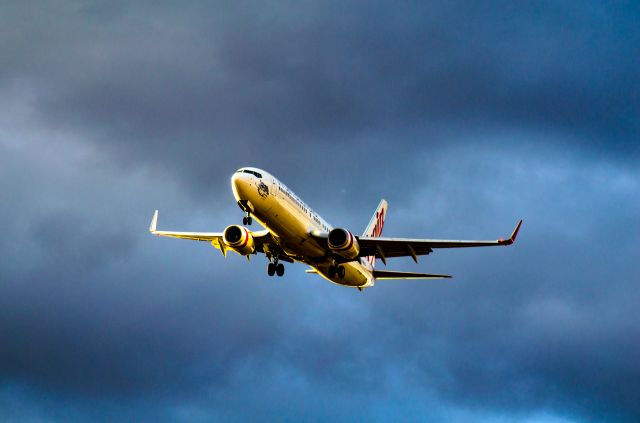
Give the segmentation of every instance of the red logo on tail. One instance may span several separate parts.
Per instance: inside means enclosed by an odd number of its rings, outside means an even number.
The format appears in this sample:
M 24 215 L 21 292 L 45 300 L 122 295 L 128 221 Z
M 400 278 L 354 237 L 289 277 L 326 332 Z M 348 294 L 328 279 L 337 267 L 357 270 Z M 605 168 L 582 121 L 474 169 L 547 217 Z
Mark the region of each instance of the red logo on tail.
M 383 229 L 384 223 L 384 209 L 380 209 L 382 210 L 376 212 L 376 222 L 371 232 L 371 237 L 379 237 L 381 234 Z

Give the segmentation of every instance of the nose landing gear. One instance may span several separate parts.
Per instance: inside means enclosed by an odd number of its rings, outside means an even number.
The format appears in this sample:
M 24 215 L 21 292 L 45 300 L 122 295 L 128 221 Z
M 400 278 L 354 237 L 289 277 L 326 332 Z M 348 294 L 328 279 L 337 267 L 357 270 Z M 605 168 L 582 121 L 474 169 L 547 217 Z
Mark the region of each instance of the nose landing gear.
M 237 203 L 241 210 L 243 210 L 246 214 L 246 215 L 243 219 L 243 225 L 250 225 L 252 224 L 251 211 L 251 206 L 250 206 L 248 201 L 246 200 L 239 200 Z

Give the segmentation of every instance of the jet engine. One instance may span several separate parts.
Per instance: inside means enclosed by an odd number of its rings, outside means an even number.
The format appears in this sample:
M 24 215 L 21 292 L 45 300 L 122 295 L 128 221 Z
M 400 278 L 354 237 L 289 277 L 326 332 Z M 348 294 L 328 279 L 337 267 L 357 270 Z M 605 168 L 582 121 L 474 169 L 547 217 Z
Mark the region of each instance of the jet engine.
M 355 236 L 348 230 L 340 228 L 337 228 L 330 231 L 328 235 L 328 247 L 334 252 L 347 259 L 353 259 L 357 257 L 360 251 L 358 242 Z
M 255 252 L 255 243 L 252 235 L 245 227 L 237 225 L 230 225 L 224 231 L 223 236 L 224 244 L 241 255 L 247 255 Z

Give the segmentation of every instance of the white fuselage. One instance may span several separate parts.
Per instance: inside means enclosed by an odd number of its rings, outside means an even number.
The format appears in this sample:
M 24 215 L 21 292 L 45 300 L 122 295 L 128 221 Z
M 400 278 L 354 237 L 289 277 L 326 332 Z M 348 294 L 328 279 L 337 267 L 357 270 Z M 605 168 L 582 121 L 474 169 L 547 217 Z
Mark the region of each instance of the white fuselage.
M 362 258 L 342 264 L 346 270 L 343 278 L 329 276 L 329 266 L 335 265 L 331 251 L 325 246 L 318 242 L 312 234 L 326 234 L 333 228 L 281 182 L 265 171 L 255 168 L 244 168 L 233 174 L 231 181 L 233 193 L 237 201 L 242 202 L 250 209 L 251 215 L 269 231 L 280 248 L 292 258 L 310 266 L 326 279 L 337 284 L 355 287 L 370 287 L 374 285 L 373 268 L 370 263 Z

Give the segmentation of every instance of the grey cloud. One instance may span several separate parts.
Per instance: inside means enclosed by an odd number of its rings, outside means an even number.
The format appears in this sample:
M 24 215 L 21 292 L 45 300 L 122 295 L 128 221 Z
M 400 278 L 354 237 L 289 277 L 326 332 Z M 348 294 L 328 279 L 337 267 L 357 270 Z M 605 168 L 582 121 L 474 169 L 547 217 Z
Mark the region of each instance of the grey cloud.
M 269 7 L 244 4 L 217 4 L 203 10 L 162 5 L 151 14 L 142 6 L 117 6 L 106 14 L 70 7 L 50 11 L 59 19 L 45 20 L 45 12 L 27 19 L 45 35 L 34 43 L 47 52 L 27 57 L 14 73 L 33 78 L 41 93 L 37 105 L 47 123 L 99 131 L 103 143 L 119 152 L 122 161 L 153 160 L 159 167 L 170 156 L 177 174 L 191 175 L 190 183 L 222 177 L 220 158 L 241 151 L 254 162 L 266 155 L 281 163 L 305 156 L 308 146 L 321 143 L 329 150 L 321 157 L 321 168 L 338 172 L 332 151 L 360 149 L 360 141 L 384 133 L 400 149 L 447 146 L 432 128 L 456 121 L 482 132 L 488 125 L 518 125 L 567 130 L 573 135 L 563 142 L 621 156 L 637 153 L 632 141 L 637 135 L 637 56 L 638 31 L 633 23 L 638 11 L 551 5 L 494 8 L 456 4 L 445 6 L 409 4 L 392 8 L 387 5 L 295 4 L 290 7 Z M 19 26 L 17 34 L 29 32 Z

